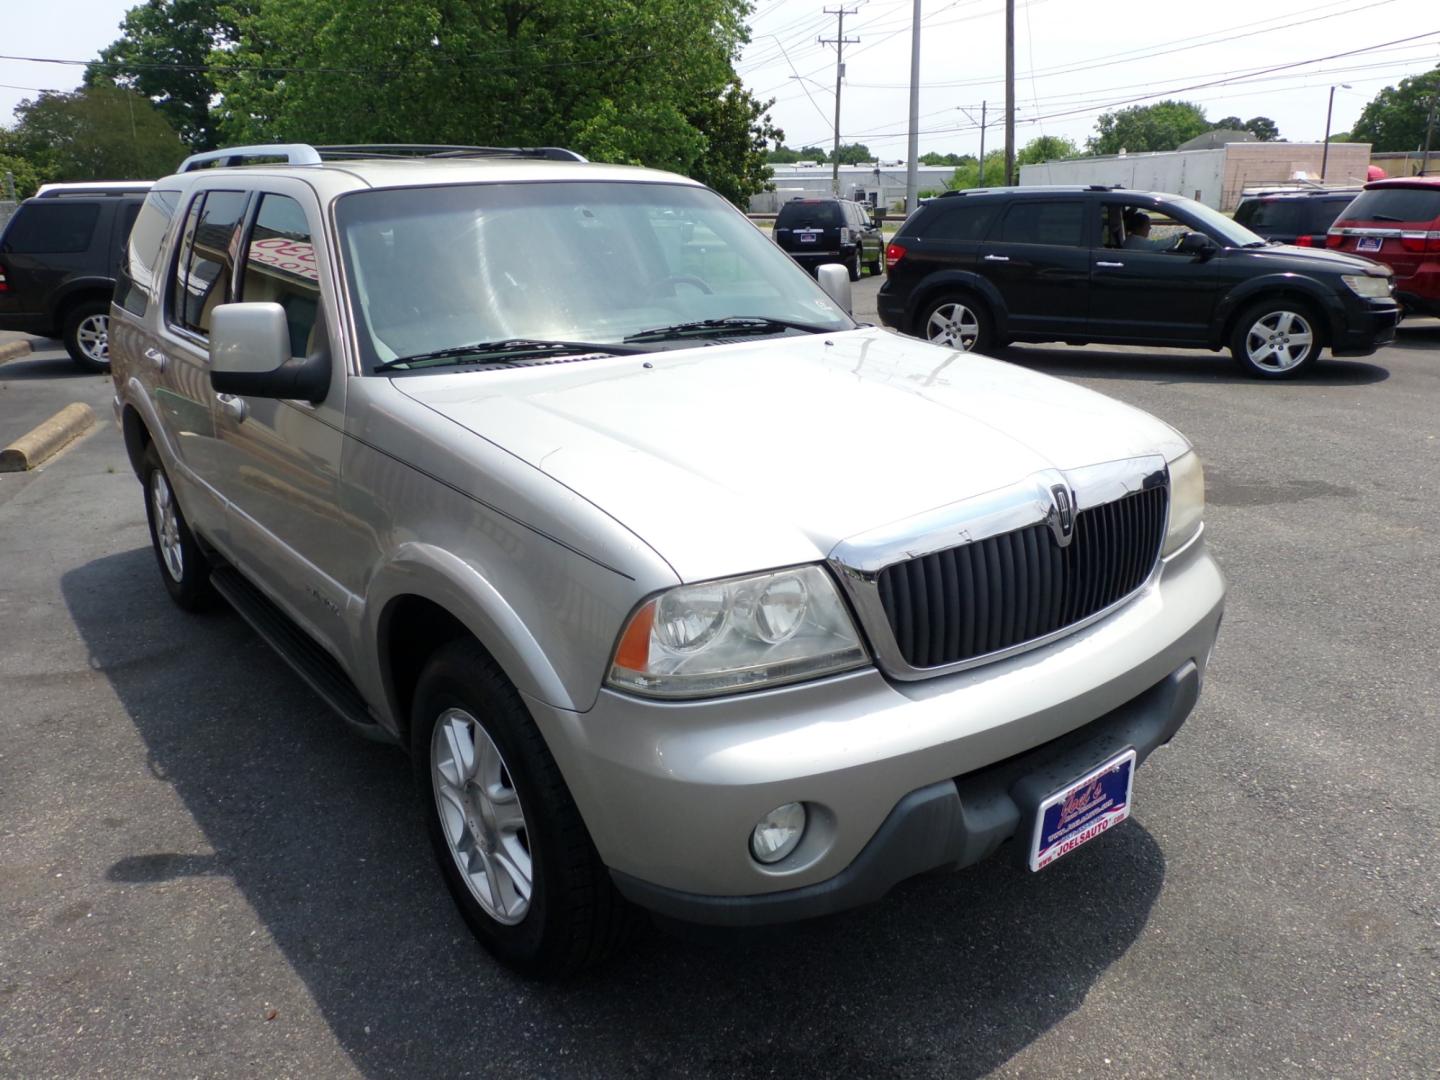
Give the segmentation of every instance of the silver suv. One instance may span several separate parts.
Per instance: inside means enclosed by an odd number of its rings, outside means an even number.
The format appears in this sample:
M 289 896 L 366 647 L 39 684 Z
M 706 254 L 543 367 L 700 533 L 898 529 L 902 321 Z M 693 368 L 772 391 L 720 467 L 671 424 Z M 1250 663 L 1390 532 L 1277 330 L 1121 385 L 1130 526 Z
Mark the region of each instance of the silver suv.
M 154 185 L 131 236 L 111 321 L 116 407 L 144 495 L 162 582 L 184 609 L 224 597 L 355 730 L 408 748 L 444 879 L 478 937 L 502 961 L 529 974 L 564 974 L 602 957 L 624 938 L 640 908 L 690 922 L 737 926 L 800 919 L 873 901 L 906 877 L 1008 850 L 1036 870 L 1125 820 L 1136 766 L 1174 735 L 1194 705 L 1221 616 L 1225 584 L 1202 539 L 1202 469 L 1184 437 L 1144 413 L 1067 383 L 853 322 L 844 268 L 822 266 L 817 284 L 717 194 L 679 175 L 594 164 L 557 149 L 316 148 L 297 144 L 204 154 Z

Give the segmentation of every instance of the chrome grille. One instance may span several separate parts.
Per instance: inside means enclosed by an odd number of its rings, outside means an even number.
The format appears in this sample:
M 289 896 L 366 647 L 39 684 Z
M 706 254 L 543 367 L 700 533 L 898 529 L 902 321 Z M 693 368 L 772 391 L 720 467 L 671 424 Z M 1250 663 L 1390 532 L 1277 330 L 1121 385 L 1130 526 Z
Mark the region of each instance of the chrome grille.
M 1127 597 L 1148 579 L 1159 556 L 1167 519 L 1167 488 L 1160 484 L 1078 512 L 1071 542 L 1062 547 L 1048 524 L 1039 523 L 884 567 L 876 581 L 879 597 L 902 659 L 914 669 L 935 668 L 1014 648 L 1079 623 Z

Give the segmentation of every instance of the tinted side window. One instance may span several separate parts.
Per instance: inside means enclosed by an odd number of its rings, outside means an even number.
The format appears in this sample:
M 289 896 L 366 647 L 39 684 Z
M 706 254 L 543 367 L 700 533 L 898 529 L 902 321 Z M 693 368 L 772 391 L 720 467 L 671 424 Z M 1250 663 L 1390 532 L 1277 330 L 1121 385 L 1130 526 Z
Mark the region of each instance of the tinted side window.
M 917 229 L 920 235 L 938 240 L 961 241 L 979 241 L 984 238 L 994 219 L 1000 204 L 994 203 L 965 202 L 957 200 L 951 205 L 944 205 Z
M 1349 205 L 1348 201 L 1332 199 L 1313 199 L 1306 204 L 1305 213 L 1302 217 L 1304 227 L 1301 231 L 1312 234 L 1325 233 L 1340 214 Z
M 1047 202 L 1022 200 L 1011 203 L 1001 222 L 996 239 L 1005 242 L 1075 246 L 1081 246 L 1085 208 L 1083 202 Z
M 233 270 L 236 229 L 245 209 L 246 195 L 239 192 L 211 191 L 195 201 L 187 223 L 187 236 L 176 266 L 176 278 L 173 290 L 172 317 L 179 326 L 203 336 L 209 333 L 211 311 L 225 301 Z
M 306 356 L 319 312 L 318 270 L 309 226 L 303 208 L 293 199 L 282 195 L 264 194 L 249 238 L 239 297 L 242 301 L 266 301 L 279 303 L 286 313 L 292 356 Z
M 1359 221 L 1379 220 L 1391 222 L 1408 223 L 1430 222 L 1440 217 L 1440 189 L 1432 190 L 1396 188 L 1363 191 L 1344 213 L 1345 219 Z
M 143 316 L 154 297 L 156 265 L 163 239 L 178 206 L 179 193 L 167 191 L 151 191 L 129 231 L 117 279 L 115 301 L 124 309 Z
M 90 245 L 99 214 L 99 206 L 94 203 L 58 201 L 29 203 L 21 207 L 5 232 L 0 250 L 15 254 L 66 254 L 84 252 Z
M 1298 234 L 1302 232 L 1302 203 L 1296 199 L 1279 199 L 1275 200 L 1255 200 L 1240 209 L 1250 208 L 1243 219 L 1237 210 L 1236 221 L 1252 229 L 1289 234 Z

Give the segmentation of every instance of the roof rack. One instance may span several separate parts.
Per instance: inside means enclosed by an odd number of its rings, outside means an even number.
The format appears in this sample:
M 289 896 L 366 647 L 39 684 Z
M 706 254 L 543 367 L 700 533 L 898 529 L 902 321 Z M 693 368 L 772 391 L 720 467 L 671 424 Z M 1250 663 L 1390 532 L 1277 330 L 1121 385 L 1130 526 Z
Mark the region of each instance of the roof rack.
M 90 196 L 115 196 L 147 192 L 152 186 L 152 181 L 94 181 L 88 182 L 54 183 L 41 185 L 34 197 L 43 198 L 56 198 Z
M 363 144 L 316 146 L 305 144 L 269 144 L 235 147 L 189 155 L 176 170 L 181 173 L 193 171 L 213 163 L 214 167 L 234 167 L 259 159 L 281 159 L 288 165 L 317 165 L 335 159 L 451 158 L 489 156 L 537 158 L 547 160 L 586 162 L 585 158 L 577 152 L 557 147 L 499 147 L 434 144 Z

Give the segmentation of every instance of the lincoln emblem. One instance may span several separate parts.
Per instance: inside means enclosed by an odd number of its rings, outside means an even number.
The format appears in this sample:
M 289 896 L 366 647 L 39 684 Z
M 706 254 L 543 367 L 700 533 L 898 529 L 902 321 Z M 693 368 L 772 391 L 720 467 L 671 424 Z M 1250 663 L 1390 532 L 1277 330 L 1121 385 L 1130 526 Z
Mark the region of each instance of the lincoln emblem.
M 1074 535 L 1075 518 L 1073 497 L 1067 485 L 1059 484 L 1051 487 L 1052 508 L 1048 520 L 1057 544 L 1062 547 L 1068 546 Z

